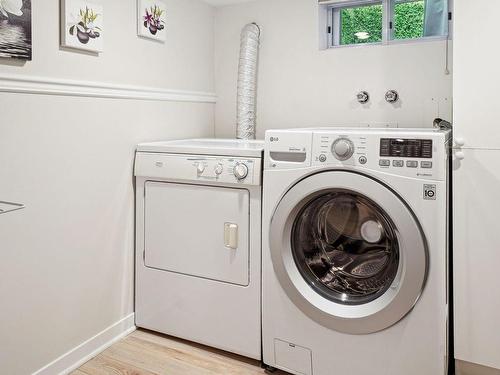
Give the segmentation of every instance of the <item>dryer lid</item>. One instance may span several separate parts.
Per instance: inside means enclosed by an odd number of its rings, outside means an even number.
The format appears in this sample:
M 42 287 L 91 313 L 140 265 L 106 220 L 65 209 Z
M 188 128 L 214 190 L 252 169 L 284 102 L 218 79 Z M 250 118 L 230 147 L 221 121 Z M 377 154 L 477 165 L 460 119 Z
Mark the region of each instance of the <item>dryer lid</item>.
M 238 157 L 261 157 L 264 149 L 264 141 L 254 140 L 222 139 L 213 139 L 208 138 L 204 139 L 192 139 L 168 141 L 163 142 L 143 143 L 138 145 L 137 152 L 148 152 L 163 153 L 182 154 L 205 155 L 231 156 Z

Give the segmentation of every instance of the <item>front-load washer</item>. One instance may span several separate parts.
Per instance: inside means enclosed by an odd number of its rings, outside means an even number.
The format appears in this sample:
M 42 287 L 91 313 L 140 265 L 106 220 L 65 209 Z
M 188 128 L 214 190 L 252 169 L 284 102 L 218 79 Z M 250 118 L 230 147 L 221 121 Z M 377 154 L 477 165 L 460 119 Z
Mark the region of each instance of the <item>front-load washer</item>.
M 263 360 L 266 365 L 296 374 L 317 375 L 347 374 L 352 375 L 446 375 L 448 359 L 448 240 L 448 155 L 450 132 L 436 129 L 421 130 L 383 129 L 326 129 L 311 130 L 283 130 L 267 132 L 264 168 L 263 229 Z
M 260 360 L 261 356 L 261 185 L 263 142 L 208 139 L 141 144 L 137 149 L 135 170 L 136 180 L 136 284 L 135 317 L 137 326 L 196 342 Z

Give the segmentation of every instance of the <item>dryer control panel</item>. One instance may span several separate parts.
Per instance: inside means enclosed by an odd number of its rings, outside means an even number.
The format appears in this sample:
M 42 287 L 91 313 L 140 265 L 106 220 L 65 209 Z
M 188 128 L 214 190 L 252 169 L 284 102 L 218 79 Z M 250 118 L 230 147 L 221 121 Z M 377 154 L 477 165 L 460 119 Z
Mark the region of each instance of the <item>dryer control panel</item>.
M 247 185 L 261 185 L 261 158 L 234 158 L 222 156 L 175 155 L 168 154 L 139 152 L 136 158 L 135 175 L 154 179 L 158 179 L 193 182 L 213 183 Z

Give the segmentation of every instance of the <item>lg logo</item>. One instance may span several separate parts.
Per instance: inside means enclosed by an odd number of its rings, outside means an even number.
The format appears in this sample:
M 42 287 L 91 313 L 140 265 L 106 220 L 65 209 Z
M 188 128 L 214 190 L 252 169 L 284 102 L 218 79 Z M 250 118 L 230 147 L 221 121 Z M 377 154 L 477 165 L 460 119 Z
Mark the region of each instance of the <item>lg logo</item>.
M 278 142 L 279 140 L 279 138 L 277 137 L 271 137 L 270 140 L 270 142 Z
M 424 192 L 423 190 L 424 196 L 424 200 L 436 200 L 436 185 L 424 185 Z

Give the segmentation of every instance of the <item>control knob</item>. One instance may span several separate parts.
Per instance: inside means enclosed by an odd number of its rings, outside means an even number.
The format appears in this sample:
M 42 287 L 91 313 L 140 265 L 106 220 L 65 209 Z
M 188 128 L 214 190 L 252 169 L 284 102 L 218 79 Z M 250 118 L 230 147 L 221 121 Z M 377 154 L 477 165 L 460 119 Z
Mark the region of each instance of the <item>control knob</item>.
M 234 168 L 233 171 L 233 172 L 235 176 L 238 180 L 242 180 L 246 178 L 247 177 L 249 172 L 248 167 L 246 164 L 242 163 L 237 163 Z
M 333 143 L 332 148 L 332 152 L 333 154 L 338 160 L 343 161 L 347 160 L 353 156 L 354 152 L 354 144 L 349 139 L 345 138 L 339 138 Z
M 199 175 L 203 174 L 203 171 L 204 173 L 206 167 L 203 163 L 199 163 L 197 166 L 197 171 Z
M 216 175 L 221 175 L 223 172 L 223 164 L 219 163 L 214 167 L 214 171 Z

